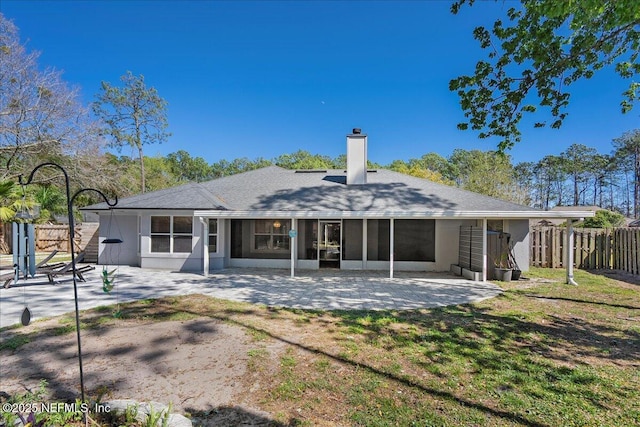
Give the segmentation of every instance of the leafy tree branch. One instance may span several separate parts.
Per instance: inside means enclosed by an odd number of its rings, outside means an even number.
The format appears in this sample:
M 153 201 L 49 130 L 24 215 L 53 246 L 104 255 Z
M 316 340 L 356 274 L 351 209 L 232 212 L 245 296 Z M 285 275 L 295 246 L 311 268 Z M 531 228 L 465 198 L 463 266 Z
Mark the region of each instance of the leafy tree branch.
M 473 75 L 464 75 L 450 80 L 449 89 L 458 93 L 466 120 L 457 126 L 462 130 L 470 129 L 479 131 L 479 138 L 499 137 L 498 147 L 502 152 L 521 140 L 520 123 L 525 113 L 537 113 L 539 106 L 549 110 L 551 122 L 537 121 L 533 127 L 560 128 L 567 115 L 570 99 L 569 86 L 576 81 L 593 77 L 601 69 L 615 64 L 615 70 L 623 79 L 631 79 L 640 73 L 638 58 L 640 50 L 640 8 L 635 0 L 605 1 L 601 0 L 563 1 L 551 0 L 522 0 L 520 7 L 507 10 L 508 25 L 497 19 L 492 28 L 478 27 L 472 32 L 482 48 L 488 50 L 487 59 L 478 61 Z M 632 80 L 621 96 L 621 113 L 628 113 L 640 96 L 640 84 Z M 458 0 L 450 9 L 456 15 L 465 4 L 472 5 L 475 0 Z

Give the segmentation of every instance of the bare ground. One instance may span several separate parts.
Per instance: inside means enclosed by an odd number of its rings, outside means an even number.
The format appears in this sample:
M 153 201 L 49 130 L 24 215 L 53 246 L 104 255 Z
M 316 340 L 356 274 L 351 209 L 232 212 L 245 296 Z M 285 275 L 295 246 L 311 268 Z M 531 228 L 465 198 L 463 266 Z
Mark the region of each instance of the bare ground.
M 102 396 L 101 401 L 113 399 L 134 399 L 138 401 L 153 401 L 172 405 L 173 412 L 193 414 L 194 425 L 271 425 L 271 417 L 253 406 L 251 390 L 257 391 L 261 384 L 255 383 L 247 369 L 252 340 L 241 327 L 227 324 L 217 319 L 199 318 L 194 320 L 155 322 L 123 322 L 119 325 L 82 331 L 81 339 L 85 388 L 88 397 Z M 77 355 L 77 340 L 75 332 L 61 335 L 38 335 L 37 339 L 13 351 L 2 351 L 0 370 L 0 391 L 10 394 L 27 390 L 36 390 L 41 379 L 47 379 L 52 401 L 72 401 L 79 396 L 79 367 Z M 277 345 L 268 343 L 264 346 L 276 361 L 280 349 Z M 56 325 L 56 319 L 31 325 L 27 328 L 47 329 L 47 322 Z M 3 340 L 11 336 L 11 330 L 1 333 Z

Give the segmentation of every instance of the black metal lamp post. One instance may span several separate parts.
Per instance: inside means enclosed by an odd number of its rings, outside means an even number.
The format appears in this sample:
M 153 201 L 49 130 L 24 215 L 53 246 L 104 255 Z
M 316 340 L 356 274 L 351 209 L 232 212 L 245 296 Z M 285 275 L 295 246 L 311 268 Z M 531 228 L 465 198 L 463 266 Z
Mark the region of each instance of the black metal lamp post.
M 68 175 L 65 169 L 61 166 L 52 162 L 48 162 L 39 165 L 34 168 L 26 182 L 23 182 L 21 174 L 19 177 L 19 185 L 28 185 L 32 182 L 35 172 L 41 168 L 47 166 L 51 166 L 57 168 L 64 174 L 65 181 L 68 216 L 72 272 L 75 306 L 75 316 L 79 366 L 81 394 L 81 402 L 85 403 L 85 395 L 83 371 L 81 343 L 79 312 L 76 272 L 75 251 L 74 245 L 75 229 L 73 211 L 73 202 L 80 193 L 87 191 L 92 191 L 97 193 L 102 197 L 109 207 L 114 207 L 118 202 L 116 197 L 114 203 L 110 203 L 107 197 L 101 191 L 91 188 L 86 188 L 78 190 L 72 197 L 70 193 L 70 184 Z

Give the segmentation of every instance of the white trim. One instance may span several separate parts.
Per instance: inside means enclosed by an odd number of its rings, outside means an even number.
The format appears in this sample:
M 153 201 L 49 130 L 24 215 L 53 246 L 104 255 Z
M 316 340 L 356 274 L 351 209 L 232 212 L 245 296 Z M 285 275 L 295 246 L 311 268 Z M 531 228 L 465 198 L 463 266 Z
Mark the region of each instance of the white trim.
M 295 237 L 290 237 L 291 264 L 290 266 L 291 272 L 290 271 L 291 278 L 295 278 L 295 262 L 297 255 L 297 233 Z M 297 227 L 297 221 L 295 218 L 291 218 L 291 223 L 290 232 L 294 229 L 296 233 L 298 232 Z
M 485 217 L 482 221 L 482 259 L 483 257 L 482 265 L 483 263 L 482 270 L 482 281 L 485 282 L 487 281 L 488 263 L 488 257 L 487 226 L 488 221 Z
M 420 212 L 400 211 L 277 211 L 241 210 L 237 211 L 221 210 L 197 210 L 192 213 L 196 216 L 216 218 L 250 219 L 255 218 L 314 218 L 331 219 L 354 218 L 383 218 L 387 219 L 394 218 L 462 218 L 511 219 L 568 218 L 580 218 L 593 217 L 596 212 L 574 211 L 562 211 L 558 212 L 546 211 L 429 211 Z
M 394 228 L 395 228 L 394 218 L 390 218 L 390 244 L 390 270 L 389 268 L 390 274 L 390 279 L 393 279 L 394 271 L 394 241 L 395 235 L 394 237 L 395 232 Z
M 362 268 L 365 268 L 366 265 L 368 260 L 368 223 L 367 219 L 363 219 L 362 224 L 362 237 L 363 235 L 362 242 Z
M 201 224 L 202 228 L 203 240 L 202 238 L 203 245 L 202 249 L 203 255 L 203 273 L 204 277 L 208 277 L 210 267 L 209 252 L 209 222 L 207 218 L 199 217 L 199 220 Z

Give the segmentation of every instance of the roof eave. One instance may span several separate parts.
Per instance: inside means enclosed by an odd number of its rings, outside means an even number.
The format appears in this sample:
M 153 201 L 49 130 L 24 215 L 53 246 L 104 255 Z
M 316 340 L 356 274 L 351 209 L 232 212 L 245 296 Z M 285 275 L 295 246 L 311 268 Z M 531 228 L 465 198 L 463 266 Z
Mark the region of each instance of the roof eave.
M 225 210 L 194 210 L 194 216 L 218 218 L 322 218 L 330 219 L 353 218 L 463 218 L 476 219 L 480 218 L 493 219 L 536 219 L 551 218 L 578 219 L 595 216 L 594 212 L 571 212 L 567 211 L 561 212 L 539 211 L 504 211 L 500 212 L 492 211 L 431 211 L 415 212 L 389 210 L 383 211 L 292 211 L 270 210 L 243 210 L 239 211 Z

